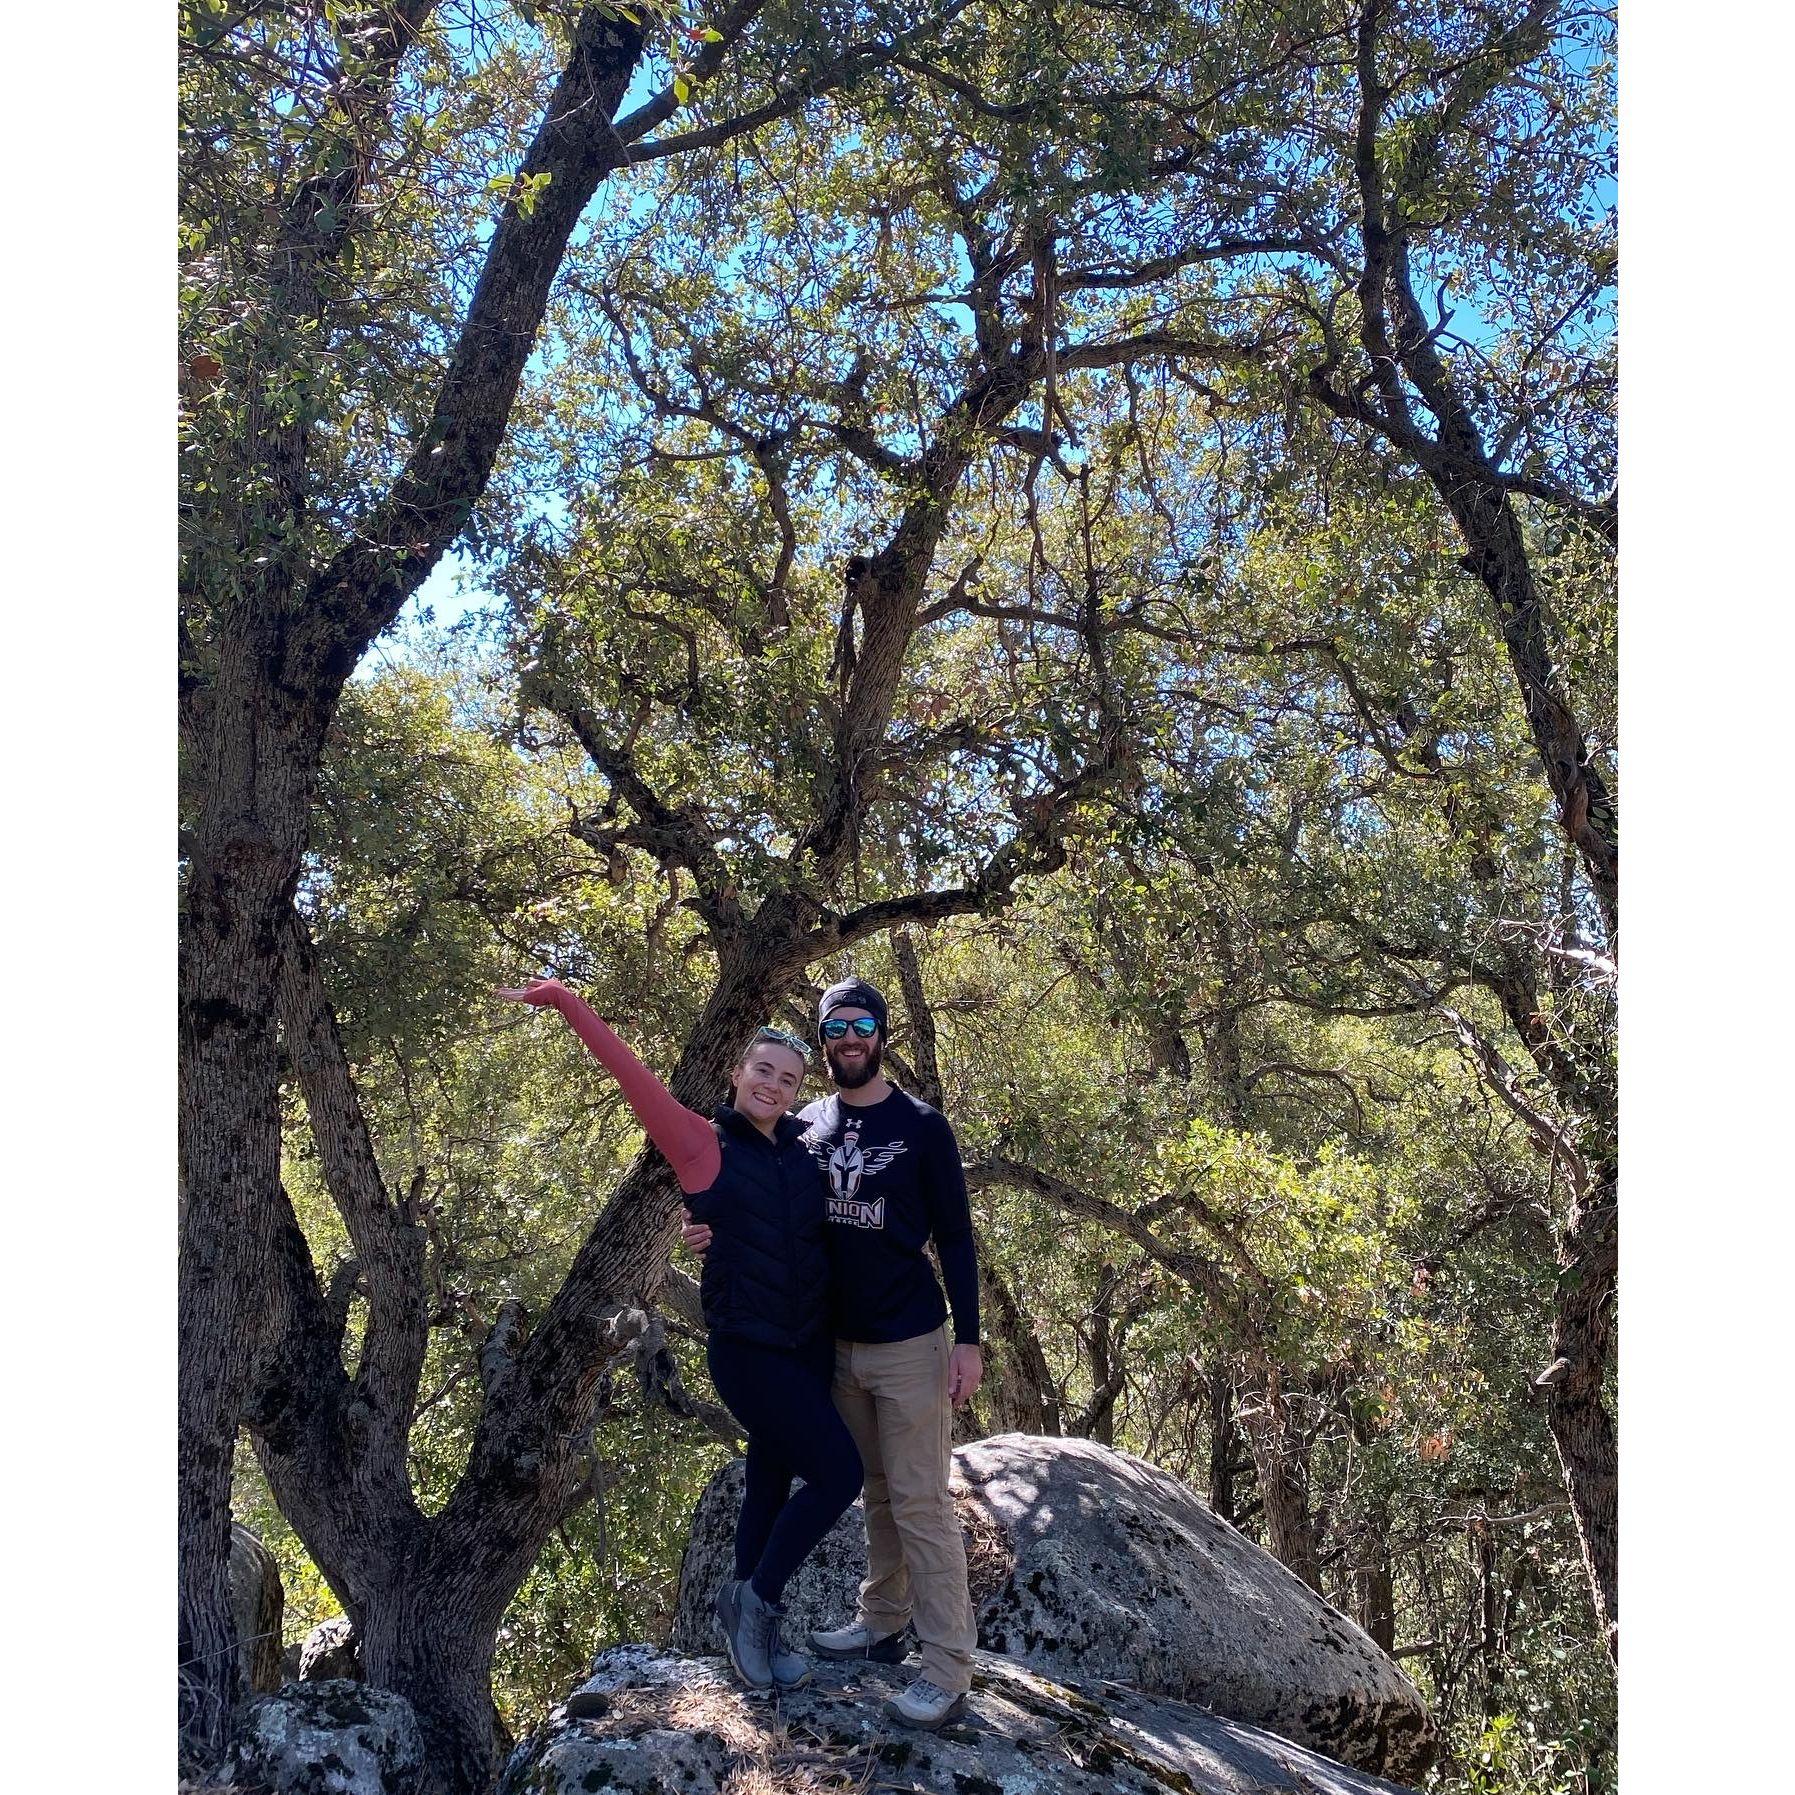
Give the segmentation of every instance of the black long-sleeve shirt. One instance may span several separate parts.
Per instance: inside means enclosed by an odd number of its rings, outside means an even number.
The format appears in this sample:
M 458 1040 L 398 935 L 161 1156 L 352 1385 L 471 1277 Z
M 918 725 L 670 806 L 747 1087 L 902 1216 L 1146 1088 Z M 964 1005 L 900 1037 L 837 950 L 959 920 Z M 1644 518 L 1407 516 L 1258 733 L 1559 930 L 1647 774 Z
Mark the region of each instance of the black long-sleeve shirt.
M 864 1342 L 895 1342 L 928 1333 L 943 1323 L 951 1306 L 956 1344 L 979 1343 L 978 1277 L 969 1206 L 959 1149 L 949 1125 L 939 1111 L 897 1088 L 872 1106 L 846 1105 L 834 1094 L 802 1110 L 806 1141 L 829 1184 L 827 1235 L 834 1275 L 836 1333 L 842 1338 Z M 947 1288 L 946 1304 L 923 1247 L 933 1237 Z

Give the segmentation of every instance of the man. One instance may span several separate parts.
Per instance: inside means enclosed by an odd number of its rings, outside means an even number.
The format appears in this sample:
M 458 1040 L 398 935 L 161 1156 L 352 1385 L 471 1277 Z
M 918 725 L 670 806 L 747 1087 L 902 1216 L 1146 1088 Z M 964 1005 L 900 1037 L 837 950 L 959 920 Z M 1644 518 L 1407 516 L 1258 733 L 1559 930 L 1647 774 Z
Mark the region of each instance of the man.
M 976 1638 L 963 1541 L 949 1490 L 952 1406 L 970 1399 L 982 1379 L 976 1259 L 962 1165 L 952 1130 L 938 1111 L 889 1083 L 880 1072 L 889 1012 L 878 989 L 853 978 L 829 988 L 819 1006 L 817 1027 L 836 1092 L 801 1111 L 808 1143 L 829 1181 L 828 1230 L 834 1281 L 836 1349 L 833 1398 L 864 1460 L 868 1566 L 856 1617 L 844 1627 L 811 1632 L 810 1645 L 826 1658 L 902 1662 L 905 1627 L 913 1624 L 921 1647 L 921 1675 L 884 1707 L 901 1724 L 934 1731 L 962 1711 Z M 932 1236 L 939 1256 L 947 1301 L 923 1248 Z M 708 1230 L 687 1226 L 685 1240 L 699 1251 L 709 1244 Z M 952 1345 L 945 1323 L 952 1308 Z

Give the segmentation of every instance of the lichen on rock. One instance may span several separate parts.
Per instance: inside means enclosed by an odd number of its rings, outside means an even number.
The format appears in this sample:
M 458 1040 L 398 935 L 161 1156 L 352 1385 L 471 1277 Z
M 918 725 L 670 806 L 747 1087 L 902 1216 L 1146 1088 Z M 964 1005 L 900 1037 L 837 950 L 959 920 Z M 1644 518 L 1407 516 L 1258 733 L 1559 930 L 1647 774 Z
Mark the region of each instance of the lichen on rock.
M 1396 1785 L 1358 1773 L 1278 1737 L 1181 1703 L 1154 1700 L 1124 1686 L 1061 1683 L 1019 1664 L 980 1651 L 965 1715 L 936 1734 L 911 1732 L 885 1719 L 881 1704 L 903 1687 L 911 1671 L 872 1664 L 820 1664 L 806 1687 L 777 1697 L 742 1691 L 717 1657 L 691 1658 L 634 1644 L 601 1653 L 581 1691 L 604 1696 L 604 1713 L 576 1720 L 561 1708 L 511 1755 L 498 1795 L 659 1795 L 731 1795 L 751 1788 L 803 1795 L 886 1784 L 931 1795 L 1112 1795 L 1396 1795 Z
M 393 1692 L 342 1679 L 285 1685 L 278 1693 L 248 1703 L 239 1716 L 236 1737 L 224 1769 L 225 1779 L 264 1789 L 275 1795 L 419 1795 L 425 1785 L 425 1753 L 421 1733 L 410 1705 Z

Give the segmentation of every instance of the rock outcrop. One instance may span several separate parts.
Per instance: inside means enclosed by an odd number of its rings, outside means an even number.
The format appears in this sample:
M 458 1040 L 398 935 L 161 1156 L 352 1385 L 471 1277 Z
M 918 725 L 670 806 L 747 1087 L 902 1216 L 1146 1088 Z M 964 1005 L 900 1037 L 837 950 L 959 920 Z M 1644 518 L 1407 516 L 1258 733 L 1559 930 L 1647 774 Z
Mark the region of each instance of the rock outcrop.
M 365 1680 L 353 1624 L 347 1616 L 340 1615 L 319 1623 L 308 1635 L 300 1647 L 297 1665 L 297 1680 L 306 1682 L 341 1679 L 359 1682 Z
M 966 1714 L 935 1735 L 910 1732 L 884 1719 L 880 1703 L 905 1685 L 909 1671 L 869 1664 L 821 1664 L 809 1685 L 775 1700 L 741 1691 L 718 1658 L 692 1659 L 633 1644 L 601 1653 L 580 1693 L 601 1713 L 571 1719 L 563 1706 L 511 1754 L 498 1795 L 661 1795 L 712 1795 L 757 1789 L 812 1795 L 832 1790 L 889 1787 L 931 1795 L 1397 1795 L 1397 1786 L 1325 1759 L 1285 1739 L 1176 1701 L 1153 1700 L 1125 1687 L 1055 1681 L 1013 1660 L 979 1652 Z
M 391 1692 L 340 1679 L 286 1685 L 279 1693 L 250 1702 L 241 1712 L 222 1780 L 277 1795 L 417 1795 L 425 1786 L 425 1755 L 421 1734 L 409 1703 Z
M 279 1689 L 282 1680 L 281 1643 L 284 1596 L 277 1560 L 253 1531 L 233 1521 L 228 1566 L 230 1601 L 239 1640 L 245 1686 L 251 1692 L 264 1693 Z
M 1016 1659 L 1056 1681 L 1125 1684 L 1143 1695 L 1196 1704 L 1375 1774 L 1419 1781 L 1434 1757 L 1434 1726 L 1414 1684 L 1363 1632 L 1269 1554 L 1220 1519 L 1178 1479 L 1136 1457 L 1081 1439 L 1006 1434 L 955 1449 L 955 1497 L 966 1533 L 981 1648 Z M 741 1484 L 740 1461 L 721 1472 L 698 1502 L 670 1647 L 688 1655 L 716 1651 L 711 1595 L 731 1569 L 731 1543 Z M 839 1622 L 851 1614 L 864 1568 L 863 1521 L 857 1505 L 787 1586 L 793 1629 Z

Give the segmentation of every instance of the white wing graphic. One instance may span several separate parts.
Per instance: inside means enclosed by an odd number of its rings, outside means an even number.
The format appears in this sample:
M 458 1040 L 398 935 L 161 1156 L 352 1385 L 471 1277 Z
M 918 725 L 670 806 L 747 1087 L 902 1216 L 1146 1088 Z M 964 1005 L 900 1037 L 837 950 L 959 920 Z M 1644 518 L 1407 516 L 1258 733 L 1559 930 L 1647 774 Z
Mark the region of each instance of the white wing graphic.
M 870 1177 L 876 1175 L 883 1170 L 898 1156 L 907 1151 L 907 1143 L 893 1142 L 865 1156 L 863 1166 L 863 1177 Z

